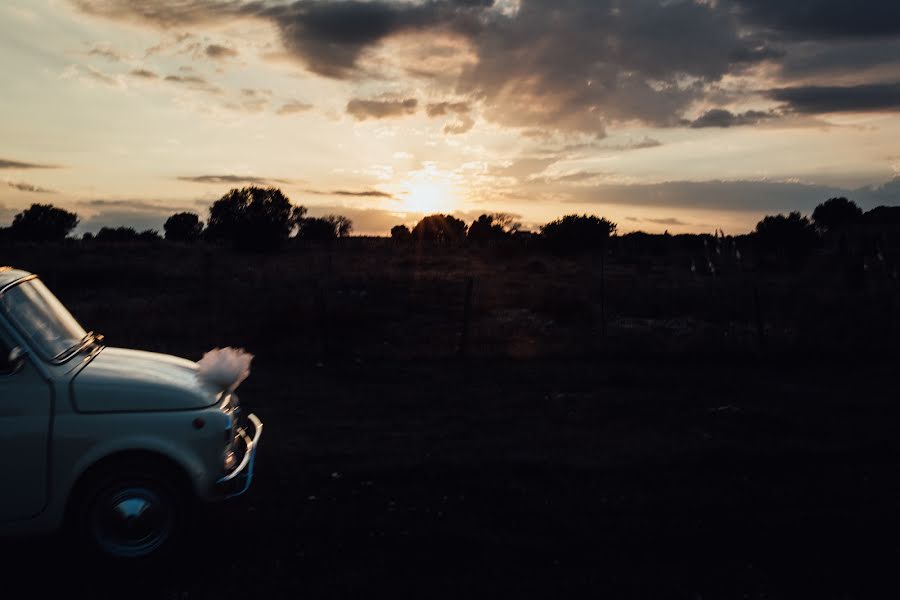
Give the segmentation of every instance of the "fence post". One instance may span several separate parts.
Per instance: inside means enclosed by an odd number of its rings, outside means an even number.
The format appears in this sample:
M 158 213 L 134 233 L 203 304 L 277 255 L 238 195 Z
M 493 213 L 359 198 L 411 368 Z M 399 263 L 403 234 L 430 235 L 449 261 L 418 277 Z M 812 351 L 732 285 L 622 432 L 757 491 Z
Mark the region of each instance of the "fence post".
M 464 357 L 467 351 L 469 328 L 471 316 L 471 312 L 474 278 L 469 276 L 466 281 L 462 327 L 457 354 L 460 357 Z

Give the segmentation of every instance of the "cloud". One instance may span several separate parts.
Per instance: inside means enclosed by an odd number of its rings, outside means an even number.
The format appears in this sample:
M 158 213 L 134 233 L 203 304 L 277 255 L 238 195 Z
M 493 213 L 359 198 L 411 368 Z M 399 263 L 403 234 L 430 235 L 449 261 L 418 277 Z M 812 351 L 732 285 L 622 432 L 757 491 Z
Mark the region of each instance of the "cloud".
M 235 57 L 239 55 L 237 51 L 231 48 L 217 44 L 211 44 L 205 47 L 205 53 L 207 57 L 218 60 L 219 59 L 225 59 Z
M 262 177 L 235 175 L 228 174 L 226 175 L 209 175 L 187 176 L 181 176 L 176 179 L 187 182 L 206 184 L 246 184 L 262 186 L 267 186 L 276 183 L 286 184 L 292 182 L 288 180 L 261 178 Z
M 783 103 L 791 110 L 805 114 L 816 114 L 844 112 L 900 111 L 900 83 L 889 83 L 887 84 L 868 84 L 842 87 L 836 86 L 809 86 L 791 87 L 772 90 L 767 94 L 773 99 Z
M 430 117 L 437 117 L 452 114 L 465 114 L 469 112 L 471 107 L 468 102 L 439 102 L 426 105 L 426 114 Z
M 291 101 L 284 104 L 276 111 L 278 115 L 286 116 L 305 112 L 313 108 L 313 105 L 298 101 Z
M 165 77 L 165 81 L 180 84 L 188 84 L 205 86 L 209 84 L 207 80 L 199 76 L 191 75 L 184 76 L 174 75 L 169 75 Z
M 416 112 L 418 101 L 412 98 L 394 100 L 390 99 L 373 100 L 355 99 L 350 100 L 346 107 L 346 112 L 357 120 L 393 118 L 413 114 Z
M 467 115 L 462 115 L 457 117 L 453 120 L 445 124 L 443 128 L 443 132 L 448 135 L 457 135 L 466 133 L 474 127 L 475 123 L 474 119 Z
M 120 86 L 121 82 L 114 77 L 107 74 L 89 65 L 81 65 L 71 64 L 62 73 L 61 78 L 66 79 L 76 79 L 84 83 L 90 84 L 95 83 L 101 83 L 105 85 L 116 86 Z
M 728 110 L 716 108 L 707 111 L 692 121 L 688 122 L 690 128 L 708 128 L 713 127 L 722 128 L 726 128 L 738 126 L 753 125 L 775 117 L 775 113 L 755 110 L 749 110 L 742 113 L 733 113 Z
M 76 211 L 82 218 L 75 232 L 81 234 L 87 232 L 96 233 L 101 227 L 132 227 L 139 231 L 149 229 L 162 231 L 164 222 L 173 214 L 180 212 L 194 212 L 202 216 L 206 213 L 210 202 L 203 200 L 160 200 L 135 198 L 137 199 L 96 199 L 77 201 L 69 208 Z
M 567 202 L 589 204 L 679 208 L 715 211 L 734 211 L 767 213 L 797 210 L 809 212 L 817 205 L 830 197 L 841 196 L 853 198 L 855 191 L 835 187 L 791 182 L 740 180 L 728 181 L 711 180 L 707 181 L 672 181 L 653 184 L 604 184 L 574 188 Z
M 303 192 L 315 195 L 334 196 L 363 197 L 386 198 L 393 198 L 393 195 L 379 190 L 361 190 L 357 191 L 343 190 L 320 190 L 308 189 Z
M 802 113 L 822 112 L 822 106 L 844 110 L 896 109 L 895 82 L 900 75 L 900 2 L 867 2 L 863 8 L 842 0 L 629 0 L 524 0 L 497 2 L 470 0 L 310 0 L 287 2 L 260 0 L 69 0 L 86 13 L 170 30 L 256 19 L 274 24 L 286 54 L 317 75 L 338 79 L 395 80 L 386 73 L 409 72 L 416 66 L 408 51 L 366 62 L 387 42 L 402 35 L 424 33 L 434 39 L 446 39 L 473 58 L 451 73 L 424 74 L 438 91 L 479 99 L 479 117 L 503 126 L 604 137 L 609 126 L 639 123 L 659 127 L 713 127 L 757 125 L 771 117 L 765 108 L 737 113 L 718 108 L 691 119 L 688 114 L 699 105 L 715 103 L 725 84 L 753 74 L 756 66 L 774 63 L 773 78 L 781 74 L 783 87 L 763 96 Z M 396 101 L 353 99 L 346 111 L 357 119 L 397 117 L 415 110 Z M 427 104 L 427 115 L 457 117 L 443 127 L 448 134 L 467 132 L 473 125 L 466 102 Z M 818 73 L 824 77 L 838 71 L 858 79 L 852 92 L 797 79 Z M 734 104 L 759 97 L 751 85 L 730 92 Z M 223 53 L 234 50 L 214 44 L 205 46 L 206 52 Z
M 146 79 L 158 79 L 159 76 L 155 73 L 149 70 L 145 69 L 134 69 L 129 73 L 133 76 Z
M 498 177 L 511 177 L 519 179 L 523 179 L 529 176 L 543 172 L 549 166 L 559 160 L 555 157 L 527 157 L 517 159 L 504 166 L 492 168 L 489 172 L 490 175 Z
M 859 38 L 900 35 L 900 4 L 892 1 L 875 1 L 858 4 L 841 0 L 813 0 L 795 1 L 773 0 L 731 0 L 725 3 L 734 6 L 743 22 L 776 31 L 796 39 L 802 36 L 810 38 Z
M 644 218 L 643 221 L 659 225 L 680 226 L 686 226 L 690 224 L 679 219 L 672 217 L 666 218 Z
M 434 118 L 448 115 L 454 117 L 443 126 L 443 132 L 448 135 L 453 135 L 464 134 L 473 128 L 475 124 L 475 120 L 468 114 L 471 110 L 471 105 L 466 101 L 452 102 L 445 101 L 437 103 L 430 103 L 426 105 L 426 114 L 430 117 Z
M 17 182 L 7 181 L 7 186 L 17 190 L 25 192 L 38 193 L 45 193 L 49 194 L 56 193 L 55 191 L 50 189 L 39 187 L 35 185 L 29 183 L 21 182 Z
M 112 62 L 121 62 L 124 58 L 122 54 L 110 46 L 101 44 L 95 46 L 88 51 L 88 55 L 104 58 Z
M 630 141 L 618 144 L 606 144 L 594 146 L 599 150 L 614 151 L 627 151 L 659 147 L 663 145 L 660 141 L 645 135 L 642 139 Z
M 496 17 L 474 39 L 479 60 L 465 71 L 459 89 L 482 97 L 487 118 L 503 125 L 558 131 L 590 132 L 602 138 L 608 124 L 637 121 L 656 126 L 679 126 L 682 113 L 707 94 L 709 87 L 729 74 L 737 73 L 756 63 L 774 58 L 767 42 L 744 31 L 732 13 L 714 2 L 679 2 L 592 0 L 522 0 L 513 16 Z
M 22 170 L 31 169 L 55 169 L 59 168 L 58 166 L 23 162 L 4 159 L 0 158 L 0 169 L 18 169 Z

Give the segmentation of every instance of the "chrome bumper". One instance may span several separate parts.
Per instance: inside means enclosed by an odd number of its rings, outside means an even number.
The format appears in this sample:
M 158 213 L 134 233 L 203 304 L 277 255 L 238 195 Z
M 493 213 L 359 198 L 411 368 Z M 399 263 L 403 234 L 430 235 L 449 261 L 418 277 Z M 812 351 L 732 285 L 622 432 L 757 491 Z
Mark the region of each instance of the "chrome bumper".
M 215 485 L 218 494 L 228 498 L 240 495 L 247 491 L 251 483 L 253 474 L 255 457 L 263 429 L 263 423 L 252 413 L 246 417 L 253 428 L 252 436 L 244 427 L 237 430 L 238 437 L 245 443 L 245 450 L 241 462 L 232 472 L 218 480 Z

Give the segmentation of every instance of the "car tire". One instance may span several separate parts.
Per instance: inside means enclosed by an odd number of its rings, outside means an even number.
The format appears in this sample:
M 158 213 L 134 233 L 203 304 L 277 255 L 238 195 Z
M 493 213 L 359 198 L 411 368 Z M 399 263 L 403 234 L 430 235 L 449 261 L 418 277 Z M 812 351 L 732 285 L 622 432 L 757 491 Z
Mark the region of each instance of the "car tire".
M 78 541 L 100 558 L 132 562 L 155 560 L 169 555 L 179 546 L 185 535 L 189 521 L 190 504 L 187 491 L 177 475 L 170 469 L 144 461 L 119 461 L 102 467 L 90 476 L 79 491 L 71 524 Z

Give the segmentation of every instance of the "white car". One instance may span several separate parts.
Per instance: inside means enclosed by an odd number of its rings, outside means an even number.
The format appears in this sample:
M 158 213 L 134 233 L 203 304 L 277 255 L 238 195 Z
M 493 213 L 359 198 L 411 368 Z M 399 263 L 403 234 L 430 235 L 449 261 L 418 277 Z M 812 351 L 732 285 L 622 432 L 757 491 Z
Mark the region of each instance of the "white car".
M 104 346 L 102 336 L 86 332 L 35 275 L 3 266 L 0 270 L 0 479 L 0 534 L 48 533 L 66 524 L 92 548 L 107 556 L 144 559 L 174 545 L 188 522 L 190 510 L 197 499 L 207 501 L 237 496 L 247 490 L 252 478 L 255 457 L 263 427 L 255 414 L 243 416 L 236 393 L 199 378 L 197 363 L 173 356 Z

